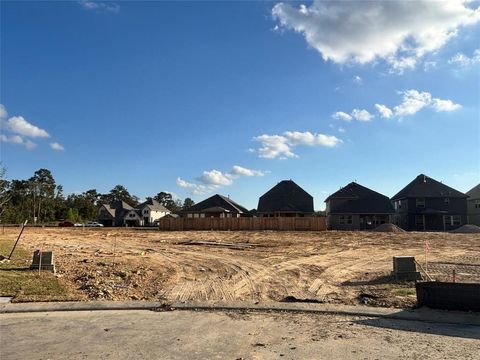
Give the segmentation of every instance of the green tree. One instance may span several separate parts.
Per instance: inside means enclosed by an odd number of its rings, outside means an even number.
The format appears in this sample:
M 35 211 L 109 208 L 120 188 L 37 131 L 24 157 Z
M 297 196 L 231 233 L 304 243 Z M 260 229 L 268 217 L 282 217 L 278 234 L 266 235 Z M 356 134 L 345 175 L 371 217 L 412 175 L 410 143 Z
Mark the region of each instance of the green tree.
M 32 200 L 33 219 L 35 223 L 42 221 L 49 221 L 54 219 L 55 210 L 54 205 L 55 194 L 56 186 L 55 181 L 51 173 L 48 169 L 40 169 L 35 172 L 33 177 L 28 180 L 30 193 Z
M 184 210 L 185 210 L 194 205 L 195 203 L 191 198 L 187 197 L 187 199 L 186 197 L 183 203 L 182 208 Z
M 165 192 L 161 192 L 154 196 L 155 200 L 171 211 L 174 212 L 178 211 L 181 207 L 182 205 L 180 199 L 174 200 L 172 194 Z
M 9 187 L 9 183 L 6 179 L 6 169 L 2 164 L 0 161 L 0 220 L 1 218 L 3 213 L 4 213 L 10 199 Z
M 110 203 L 116 201 L 123 201 L 130 205 L 134 207 L 139 204 L 139 199 L 136 195 L 131 195 L 125 187 L 121 185 L 116 185 L 109 193 L 100 196 L 100 201 L 103 203 Z

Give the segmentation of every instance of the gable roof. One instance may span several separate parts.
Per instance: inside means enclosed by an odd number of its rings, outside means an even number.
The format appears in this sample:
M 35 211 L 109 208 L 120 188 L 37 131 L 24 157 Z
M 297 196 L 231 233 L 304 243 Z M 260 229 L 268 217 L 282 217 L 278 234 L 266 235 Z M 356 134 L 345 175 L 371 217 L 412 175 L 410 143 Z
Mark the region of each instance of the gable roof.
M 415 179 L 402 189 L 402 190 L 392 197 L 392 200 L 407 198 L 418 197 L 449 197 L 466 198 L 467 195 L 427 176 L 423 174 L 419 174 Z
M 217 194 L 212 196 L 188 208 L 183 212 L 203 212 L 207 209 L 212 208 L 222 208 L 229 212 L 241 214 L 249 214 L 249 211 L 244 207 L 240 205 L 231 199 L 227 197 Z
M 169 212 L 170 210 L 165 207 L 156 200 L 149 198 L 144 202 L 137 206 L 137 209 L 141 210 L 146 207 L 148 206 L 150 209 L 154 211 Z
M 259 198 L 257 213 L 285 212 L 308 213 L 314 213 L 313 201 L 313 197 L 291 180 L 283 180 L 276 185 Z
M 329 208 L 329 213 L 352 213 L 375 214 L 386 214 L 395 213 L 390 199 L 386 196 L 372 190 L 357 183 L 353 182 L 329 196 L 324 202 L 328 202 L 335 199 L 345 200 L 337 204 L 331 202 Z
M 474 199 L 479 199 L 480 197 L 480 184 L 477 185 L 467 192 L 465 194 L 469 196 L 469 198 Z

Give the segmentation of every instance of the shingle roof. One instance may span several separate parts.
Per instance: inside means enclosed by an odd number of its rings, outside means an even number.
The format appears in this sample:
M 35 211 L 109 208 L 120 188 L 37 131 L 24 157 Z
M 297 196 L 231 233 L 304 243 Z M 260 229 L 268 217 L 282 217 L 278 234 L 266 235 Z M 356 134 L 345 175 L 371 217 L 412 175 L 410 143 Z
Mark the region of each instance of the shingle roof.
M 394 213 L 394 210 L 390 200 L 388 197 L 372 190 L 357 183 L 352 182 L 331 195 L 324 202 L 328 202 L 333 199 L 345 200 L 338 204 L 336 204 L 331 202 L 329 208 L 329 213 L 344 213 L 367 214 L 387 214 Z
M 469 196 L 469 199 L 479 199 L 480 197 L 480 184 L 477 185 L 467 192 L 465 194 Z
M 185 210 L 185 212 L 201 212 L 205 210 L 205 209 L 219 207 L 223 208 L 233 213 L 244 214 L 249 214 L 249 211 L 244 207 L 240 205 L 231 199 L 227 197 L 217 194 L 216 194 L 196 204 Z
M 416 197 L 454 197 L 463 198 L 467 197 L 467 195 L 427 176 L 420 174 L 415 179 L 402 189 L 402 190 L 392 197 L 392 201 L 393 200 Z
M 150 198 L 141 204 L 137 206 L 137 209 L 143 210 L 142 209 L 148 206 L 151 210 L 156 211 L 166 212 L 171 211 L 165 207 L 157 201 L 153 199 Z
M 313 197 L 291 180 L 283 180 L 259 198 L 257 213 L 285 212 L 308 213 L 314 213 Z

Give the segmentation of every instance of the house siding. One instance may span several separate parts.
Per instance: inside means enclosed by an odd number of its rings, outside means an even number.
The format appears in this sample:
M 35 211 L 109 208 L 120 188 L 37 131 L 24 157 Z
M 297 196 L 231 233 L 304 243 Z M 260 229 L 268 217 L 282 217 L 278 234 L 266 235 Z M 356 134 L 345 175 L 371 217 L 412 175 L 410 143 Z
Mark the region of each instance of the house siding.
M 467 210 L 468 224 L 472 224 L 475 225 L 480 226 L 480 198 L 469 198 L 467 201 Z M 478 201 L 479 205 L 476 205 Z
M 396 207 L 396 211 L 394 217 L 394 223 L 405 230 L 416 231 L 447 231 L 455 229 L 467 223 L 467 203 L 466 198 L 449 198 L 449 204 L 445 203 L 445 197 L 437 197 L 433 198 L 425 198 L 425 207 L 417 207 L 417 198 L 402 199 L 402 208 Z M 445 224 L 445 216 L 460 216 L 460 223 L 455 225 Z M 438 214 L 424 214 L 422 210 L 431 209 L 443 212 Z M 425 216 L 424 225 L 417 222 L 418 218 Z

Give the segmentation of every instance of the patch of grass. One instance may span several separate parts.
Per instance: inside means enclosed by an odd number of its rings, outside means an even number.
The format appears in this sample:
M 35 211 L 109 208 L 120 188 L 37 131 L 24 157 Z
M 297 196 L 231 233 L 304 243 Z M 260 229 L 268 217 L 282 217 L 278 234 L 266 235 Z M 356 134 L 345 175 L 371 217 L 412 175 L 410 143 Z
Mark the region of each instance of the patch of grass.
M 14 297 L 14 301 L 63 301 L 77 298 L 71 294 L 67 290 L 52 273 L 43 270 L 39 275 L 38 271 L 29 269 L 32 254 L 31 254 L 18 244 L 10 262 L 0 263 L 0 296 L 10 296 Z M 13 240 L 0 239 L 0 254 L 7 258 L 14 244 Z
M 395 288 L 397 289 L 392 289 L 391 293 L 397 296 L 409 296 L 416 295 L 416 291 L 415 288 Z

